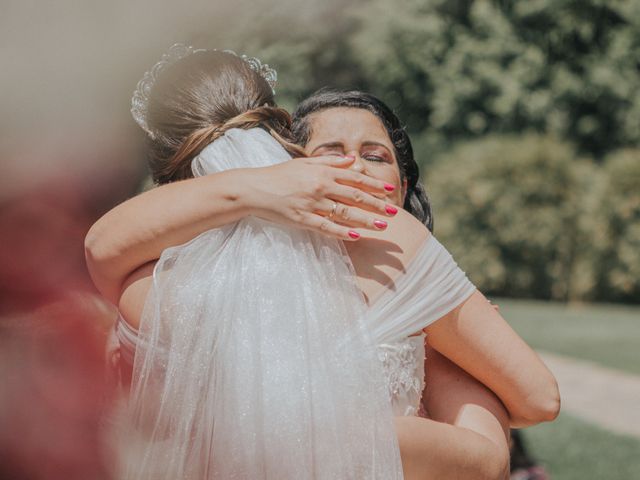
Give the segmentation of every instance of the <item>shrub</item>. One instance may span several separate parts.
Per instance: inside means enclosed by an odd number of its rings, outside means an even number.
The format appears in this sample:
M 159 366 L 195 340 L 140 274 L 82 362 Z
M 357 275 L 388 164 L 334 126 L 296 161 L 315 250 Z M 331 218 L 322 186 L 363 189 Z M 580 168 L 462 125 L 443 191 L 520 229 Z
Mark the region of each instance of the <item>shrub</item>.
M 584 266 L 577 257 L 591 254 L 584 230 L 590 223 L 585 221 L 593 203 L 585 201 L 587 189 L 594 189 L 598 179 L 593 164 L 577 160 L 571 147 L 551 137 L 530 134 L 522 137 L 491 137 L 465 144 L 440 157 L 426 175 L 426 185 L 434 203 L 436 236 L 443 242 L 477 286 L 487 293 L 512 296 L 562 299 L 587 295 L 593 285 L 593 271 L 582 272 L 589 280 L 574 287 L 576 265 Z
M 640 149 L 620 151 L 609 156 L 603 167 L 606 179 L 600 202 L 601 214 L 601 224 L 599 228 L 605 237 L 605 246 L 597 263 L 598 277 L 598 299 L 640 302 Z

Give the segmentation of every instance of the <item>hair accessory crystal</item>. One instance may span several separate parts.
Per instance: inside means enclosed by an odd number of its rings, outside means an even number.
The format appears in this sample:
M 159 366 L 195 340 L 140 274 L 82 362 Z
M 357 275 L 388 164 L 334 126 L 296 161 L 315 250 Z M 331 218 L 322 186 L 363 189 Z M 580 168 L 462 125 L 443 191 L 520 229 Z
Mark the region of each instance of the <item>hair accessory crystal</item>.
M 133 117 L 136 122 L 152 139 L 156 139 L 156 133 L 147 125 L 147 113 L 149 97 L 152 88 L 161 72 L 169 66 L 186 57 L 199 52 L 207 51 L 206 49 L 194 49 L 193 47 L 182 44 L 174 44 L 149 71 L 147 71 L 137 85 L 131 101 L 131 112 Z M 222 50 L 222 52 L 234 55 L 240 58 L 248 64 L 251 69 L 258 73 L 261 77 L 265 79 L 275 95 L 275 87 L 277 80 L 277 72 L 267 64 L 263 64 L 259 59 L 245 55 L 239 55 L 231 50 Z M 217 48 L 209 51 L 218 51 Z

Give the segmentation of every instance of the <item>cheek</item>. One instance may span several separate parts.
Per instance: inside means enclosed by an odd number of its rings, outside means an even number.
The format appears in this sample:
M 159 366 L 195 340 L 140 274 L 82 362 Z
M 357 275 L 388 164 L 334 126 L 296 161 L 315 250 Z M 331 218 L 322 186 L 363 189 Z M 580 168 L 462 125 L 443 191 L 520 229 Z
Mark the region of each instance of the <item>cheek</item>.
M 369 174 L 378 178 L 388 183 L 395 185 L 398 190 L 402 187 L 401 183 L 400 174 L 398 170 L 395 166 L 388 164 L 384 165 L 379 168 L 369 168 Z
M 397 206 L 402 207 L 404 204 L 404 193 L 401 188 L 398 188 L 398 189 L 394 191 L 392 195 L 388 197 L 388 201 L 394 205 Z
M 379 179 L 395 186 L 396 188 L 391 194 L 386 197 L 388 202 L 401 207 L 405 203 L 403 202 L 404 192 L 403 186 L 399 172 L 394 166 L 389 165 L 384 168 L 377 169 L 369 169 L 368 174 Z

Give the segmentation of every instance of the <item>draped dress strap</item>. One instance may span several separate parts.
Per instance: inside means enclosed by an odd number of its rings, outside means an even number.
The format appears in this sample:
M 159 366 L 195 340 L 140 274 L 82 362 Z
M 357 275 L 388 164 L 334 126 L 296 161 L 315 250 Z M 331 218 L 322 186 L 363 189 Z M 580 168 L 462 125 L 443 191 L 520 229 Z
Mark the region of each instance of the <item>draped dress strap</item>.
M 367 320 L 376 343 L 380 344 L 398 342 L 418 332 L 459 306 L 475 292 L 476 288 L 460 268 L 446 249 L 433 235 L 429 235 L 415 253 L 405 272 L 388 284 L 386 290 L 368 307 Z

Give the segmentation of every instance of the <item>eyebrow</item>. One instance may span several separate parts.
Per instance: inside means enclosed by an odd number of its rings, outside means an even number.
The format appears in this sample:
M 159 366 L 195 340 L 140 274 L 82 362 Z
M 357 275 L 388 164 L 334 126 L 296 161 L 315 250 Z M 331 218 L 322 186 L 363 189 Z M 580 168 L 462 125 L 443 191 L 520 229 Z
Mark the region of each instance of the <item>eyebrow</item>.
M 315 153 L 318 149 L 323 148 L 334 148 L 343 146 L 343 142 L 328 142 L 318 145 L 311 153 L 311 154 Z M 384 148 L 391 153 L 391 151 L 388 146 L 382 143 L 374 141 L 366 141 L 362 143 L 362 146 L 379 146 Z

